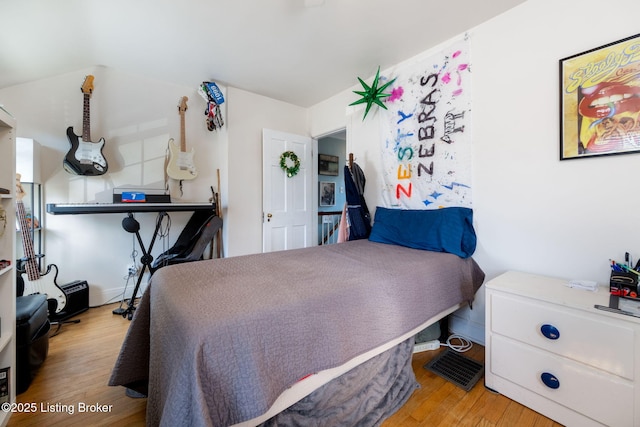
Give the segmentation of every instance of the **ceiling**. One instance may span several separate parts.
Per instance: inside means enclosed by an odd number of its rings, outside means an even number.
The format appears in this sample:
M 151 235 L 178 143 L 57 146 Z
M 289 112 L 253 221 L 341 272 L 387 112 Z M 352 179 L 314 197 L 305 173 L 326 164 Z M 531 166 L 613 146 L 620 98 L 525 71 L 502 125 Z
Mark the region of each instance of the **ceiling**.
M 400 0 L 55 0 L 0 0 L 0 89 L 11 86 L 96 66 L 102 66 L 195 88 L 202 81 L 211 80 L 304 107 L 309 107 L 357 84 L 357 77 L 368 78 L 374 75 L 378 66 L 387 68 L 460 34 L 526 0 Z

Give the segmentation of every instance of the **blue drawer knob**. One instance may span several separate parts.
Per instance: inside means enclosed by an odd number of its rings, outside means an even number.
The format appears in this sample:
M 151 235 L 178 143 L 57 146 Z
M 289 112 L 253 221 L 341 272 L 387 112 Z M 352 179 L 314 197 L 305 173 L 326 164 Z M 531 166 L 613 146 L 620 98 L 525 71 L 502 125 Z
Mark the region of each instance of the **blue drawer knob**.
M 556 340 L 560 337 L 560 333 L 558 329 L 555 326 L 547 324 L 543 324 L 541 327 L 541 331 L 543 335 L 547 338 L 551 340 Z
M 560 383 L 557 377 L 550 373 L 546 372 L 545 372 L 541 374 L 541 376 L 542 382 L 548 387 L 552 389 L 557 389 L 560 387 Z

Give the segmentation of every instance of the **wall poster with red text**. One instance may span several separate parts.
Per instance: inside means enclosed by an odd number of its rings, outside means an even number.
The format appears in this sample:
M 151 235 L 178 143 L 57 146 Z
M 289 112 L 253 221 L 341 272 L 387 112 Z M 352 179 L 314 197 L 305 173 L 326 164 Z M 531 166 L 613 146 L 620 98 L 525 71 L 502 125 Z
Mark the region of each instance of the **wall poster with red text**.
M 469 60 L 469 39 L 465 37 L 426 59 L 418 60 L 393 72 L 388 78 L 396 79 L 388 90 L 391 94 L 385 101 L 386 110 L 380 110 L 383 177 L 382 201 L 385 207 L 407 209 L 435 209 L 443 207 L 471 207 L 472 152 L 471 147 L 471 71 Z
M 640 152 L 640 34 L 565 58 L 560 60 L 560 95 L 561 99 L 560 124 L 560 160 L 597 156 Z

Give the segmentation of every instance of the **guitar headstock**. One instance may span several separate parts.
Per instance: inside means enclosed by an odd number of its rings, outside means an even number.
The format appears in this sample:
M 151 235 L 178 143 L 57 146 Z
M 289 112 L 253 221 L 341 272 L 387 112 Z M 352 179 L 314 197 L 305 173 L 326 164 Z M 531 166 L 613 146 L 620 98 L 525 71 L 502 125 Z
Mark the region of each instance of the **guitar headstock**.
M 21 179 L 21 174 L 16 174 L 16 200 L 21 201 L 25 195 L 26 194 L 22 186 L 20 181 Z
M 187 96 L 183 96 L 181 99 L 180 103 L 178 106 L 179 113 L 182 114 L 186 111 L 188 107 L 187 106 L 188 97 Z
M 81 88 L 82 93 L 86 95 L 91 95 L 94 88 L 93 83 L 94 79 L 94 75 L 87 75 Z

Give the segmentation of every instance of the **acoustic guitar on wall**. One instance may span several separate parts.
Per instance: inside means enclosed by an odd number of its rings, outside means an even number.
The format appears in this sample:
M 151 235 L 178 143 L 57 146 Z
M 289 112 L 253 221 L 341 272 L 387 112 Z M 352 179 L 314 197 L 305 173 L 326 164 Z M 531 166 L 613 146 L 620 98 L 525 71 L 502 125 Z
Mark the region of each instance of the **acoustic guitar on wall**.
M 67 128 L 67 136 L 71 146 L 63 161 L 64 169 L 71 174 L 91 176 L 101 175 L 107 172 L 108 166 L 107 162 L 102 153 L 105 142 L 103 137 L 97 142 L 92 142 L 90 132 L 90 100 L 93 89 L 94 76 L 87 75 L 81 89 L 84 96 L 83 107 L 83 131 L 81 137 L 75 134 L 72 126 Z
M 185 112 L 187 109 L 187 97 L 183 96 L 178 107 L 181 127 L 180 132 L 180 146 L 176 144 L 172 137 L 169 141 L 169 159 L 166 170 L 169 177 L 176 180 L 191 180 L 197 177 L 197 171 L 194 162 L 194 151 L 193 147 L 188 153 L 186 148 L 185 129 Z
M 23 265 L 25 273 L 21 273 L 21 277 L 24 283 L 24 290 L 23 295 L 40 294 L 45 294 L 47 297 L 50 315 L 56 313 L 60 313 L 65 307 L 67 302 L 67 298 L 64 292 L 56 283 L 58 272 L 57 266 L 53 264 L 48 265 L 45 273 L 41 274 L 34 249 L 33 240 L 30 232 L 31 228 L 27 219 L 24 205 L 22 200 L 25 194 L 24 190 L 20 182 L 20 174 L 16 174 L 16 204 L 17 216 L 20 228 L 25 256 Z

